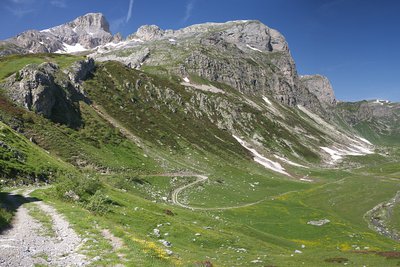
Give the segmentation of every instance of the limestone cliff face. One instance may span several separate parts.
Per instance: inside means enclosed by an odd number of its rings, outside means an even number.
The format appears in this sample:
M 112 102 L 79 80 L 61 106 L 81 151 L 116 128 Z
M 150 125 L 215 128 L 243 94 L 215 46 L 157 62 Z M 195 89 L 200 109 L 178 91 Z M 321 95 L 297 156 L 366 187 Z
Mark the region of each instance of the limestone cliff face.
M 89 13 L 74 20 L 68 23 L 48 29 L 40 31 L 36 30 L 29 30 L 18 35 L 3 42 L 4 49 L 0 49 L 0 56 L 10 54 L 18 51 L 18 53 L 42 53 L 65 52 L 69 52 L 65 45 L 74 46 L 78 45 L 82 49 L 88 49 L 111 42 L 115 40 L 120 41 L 121 39 L 120 35 L 113 36 L 110 32 L 108 23 L 104 15 L 97 13 Z
M 77 128 L 80 124 L 80 114 L 78 100 L 84 100 L 84 97 L 78 85 L 80 81 L 86 78 L 89 72 L 93 71 L 94 65 L 93 60 L 76 62 L 71 68 L 62 73 L 57 65 L 52 63 L 43 63 L 39 65 L 34 64 L 28 65 L 21 70 L 9 77 L 0 87 L 4 89 L 7 95 L 15 102 L 24 107 L 56 122 L 62 123 Z
M 86 48 L 92 48 L 104 44 L 108 43 L 114 39 L 111 33 L 109 28 L 109 24 L 103 14 L 97 13 L 90 13 L 86 15 L 81 17 L 80 17 L 69 23 L 52 28 L 46 31 L 60 38 L 62 42 L 72 45 L 79 44 Z
M 331 107 L 336 105 L 336 100 L 333 89 L 330 82 L 327 77 L 319 75 L 306 75 L 300 77 L 300 80 L 309 91 L 316 96 L 324 107 L 327 108 Z
M 318 99 L 314 94 L 310 93 L 308 88 L 301 83 L 297 74 L 296 67 L 285 38 L 276 30 L 272 29 L 258 21 L 232 21 L 225 23 L 208 23 L 195 25 L 179 30 L 163 30 L 155 25 L 148 25 L 140 27 L 137 32 L 128 37 L 128 40 L 136 41 L 138 47 L 144 46 L 149 47 L 149 52 L 142 65 L 147 66 L 164 66 L 168 64 L 169 71 L 182 78 L 187 76 L 196 75 L 208 80 L 227 84 L 244 94 L 262 97 L 264 95 L 269 95 L 288 106 L 303 105 L 317 112 L 321 111 L 321 105 Z M 137 49 L 132 51 L 131 57 L 141 51 Z M 102 60 L 108 57 L 96 55 Z M 171 61 L 177 65 L 170 66 Z
M 42 31 L 27 31 L 7 41 L 15 52 L 18 47 L 26 53 L 74 51 L 75 48 L 92 49 L 90 56 L 99 61 L 117 60 L 133 68 L 150 68 L 154 70 L 162 70 L 165 74 L 177 76 L 181 78 L 195 76 L 205 79 L 226 84 L 246 95 L 261 97 L 267 95 L 284 104 L 291 106 L 302 105 L 319 114 L 324 113 L 323 107 L 334 105 L 335 101 L 333 91 L 328 80 L 320 76 L 314 76 L 307 80 L 299 78 L 295 64 L 284 36 L 276 30 L 272 29 L 258 21 L 253 20 L 245 21 L 232 21 L 224 23 L 207 23 L 194 25 L 178 30 L 164 30 L 155 25 L 144 25 L 122 42 L 120 35 L 112 36 L 109 30 L 109 24 L 102 14 L 92 13 L 78 18 L 71 22 Z M 0 50 L 0 54 L 10 53 L 10 49 Z

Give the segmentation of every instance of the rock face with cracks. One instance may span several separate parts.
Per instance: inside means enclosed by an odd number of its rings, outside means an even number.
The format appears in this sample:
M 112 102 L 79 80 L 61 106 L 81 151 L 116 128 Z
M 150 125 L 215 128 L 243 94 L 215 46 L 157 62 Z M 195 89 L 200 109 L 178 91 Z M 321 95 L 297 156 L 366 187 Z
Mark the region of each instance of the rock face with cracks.
M 328 108 L 336 105 L 337 100 L 336 100 L 333 89 L 330 82 L 327 77 L 319 75 L 305 75 L 300 77 L 300 80 L 309 91 L 316 96 L 321 103 L 325 108 Z
M 94 68 L 94 60 L 89 60 L 77 62 L 63 73 L 56 64 L 47 62 L 39 65 L 34 64 L 28 65 L 7 79 L 1 86 L 9 97 L 15 102 L 29 110 L 33 111 L 57 122 L 69 125 L 74 127 L 80 125 L 80 115 L 79 106 L 75 101 L 84 99 L 83 92 L 80 87 L 81 81 L 85 79 Z
M 89 49 L 104 44 L 115 41 L 121 41 L 121 36 L 119 35 L 113 36 L 110 31 L 108 22 L 102 13 L 89 13 L 65 24 L 41 31 L 37 30 L 29 30 L 18 35 L 3 42 L 2 46 L 6 47 L 6 49 L 0 50 L 0 56 L 10 54 L 14 52 L 25 53 L 40 53 L 69 52 L 66 46 L 79 47 L 82 49 Z

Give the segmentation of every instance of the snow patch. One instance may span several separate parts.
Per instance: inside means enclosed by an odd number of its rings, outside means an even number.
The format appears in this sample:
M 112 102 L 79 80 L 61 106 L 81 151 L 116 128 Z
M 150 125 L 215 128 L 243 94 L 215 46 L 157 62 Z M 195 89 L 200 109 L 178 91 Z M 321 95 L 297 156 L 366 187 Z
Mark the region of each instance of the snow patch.
M 252 50 L 260 52 L 264 52 L 262 50 L 258 49 L 247 44 L 245 45 Z
M 178 40 L 175 40 L 177 39 L 171 38 L 167 40 L 170 41 L 168 42 L 174 43 Z
M 340 152 L 327 147 L 319 147 L 331 156 L 332 161 L 330 163 L 332 164 L 336 161 L 342 159 L 342 154 Z
M 290 165 L 298 167 L 307 168 L 309 167 L 296 163 L 291 161 L 285 158 L 281 157 L 277 155 L 274 155 L 274 157 Z
M 183 78 L 184 82 L 189 83 L 190 83 L 190 81 L 188 77 L 185 77 Z
M 129 40 L 133 42 L 138 42 L 143 43 L 144 41 L 138 38 L 134 38 L 132 39 Z
M 383 105 L 385 102 L 387 104 L 391 102 L 389 100 L 385 100 L 377 99 L 376 98 L 375 103 L 381 104 L 379 105 Z
M 374 153 L 372 150 L 366 147 L 356 144 L 351 144 L 348 146 L 343 147 L 345 148 L 339 148 L 335 147 L 331 148 L 327 147 L 319 147 L 331 156 L 331 160 L 330 164 L 334 164 L 336 161 L 340 160 L 345 156 L 361 156 Z
M 354 137 L 356 138 L 367 144 L 372 145 L 373 145 L 371 142 L 364 138 L 357 136 Z
M 249 146 L 245 141 L 234 135 L 232 136 L 245 148 L 253 154 L 253 160 L 258 163 L 271 170 L 281 173 L 285 175 L 290 176 L 280 164 L 269 159 L 265 157 L 259 153 L 254 149 L 250 147 Z
M 41 32 L 51 32 L 51 30 L 49 29 L 45 29 L 43 30 L 39 31 Z
M 88 50 L 80 44 L 78 43 L 74 45 L 69 45 L 65 43 L 63 43 L 64 48 L 63 50 L 59 50 L 54 53 L 72 53 L 86 51 Z
M 262 96 L 262 98 L 268 105 L 272 105 L 272 103 L 266 96 Z
M 267 107 L 273 114 L 282 118 L 286 118 L 285 117 L 273 104 L 266 96 L 262 96 L 262 98 L 267 105 L 266 105 Z

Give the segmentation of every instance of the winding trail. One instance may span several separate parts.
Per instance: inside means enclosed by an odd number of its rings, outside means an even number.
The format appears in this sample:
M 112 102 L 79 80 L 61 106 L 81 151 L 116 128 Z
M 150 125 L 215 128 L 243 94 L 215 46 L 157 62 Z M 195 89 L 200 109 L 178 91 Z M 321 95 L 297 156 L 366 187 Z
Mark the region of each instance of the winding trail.
M 52 207 L 40 201 L 36 201 L 28 196 L 34 189 L 25 190 L 22 197 L 16 194 L 17 190 L 11 193 L 8 197 L 9 204 L 17 209 L 11 228 L 0 234 L 0 266 L 32 266 L 39 265 L 64 266 L 84 266 L 90 263 L 83 254 L 77 252 L 84 242 L 81 239 L 70 226 L 68 222 Z M 41 211 L 50 216 L 53 223 L 52 228 L 54 232 L 54 237 L 44 235 L 42 232 L 43 226 L 30 215 L 28 208 L 24 205 L 29 202 L 33 205 L 36 205 Z M 25 203 L 20 203 L 22 198 Z
M 196 177 L 195 181 L 177 188 L 171 192 L 171 197 L 172 203 L 181 207 L 192 210 L 207 211 L 211 211 L 226 210 L 235 209 L 253 206 L 268 200 L 274 200 L 275 198 L 283 196 L 298 191 L 289 191 L 278 195 L 270 196 L 266 197 L 254 202 L 243 204 L 231 206 L 221 207 L 206 208 L 200 207 L 195 207 L 184 204 L 179 201 L 179 195 L 182 191 L 199 183 L 204 182 L 208 180 L 208 176 L 204 175 L 197 174 L 181 173 L 175 173 L 173 174 L 165 174 L 157 175 L 155 176 L 178 177 Z
M 194 210 L 195 209 L 201 209 L 199 208 L 195 208 L 181 203 L 178 198 L 180 193 L 187 188 L 195 185 L 199 183 L 205 182 L 208 178 L 208 176 L 196 174 L 175 174 L 177 175 L 172 175 L 170 176 L 183 177 L 196 177 L 196 180 L 186 185 L 184 185 L 174 190 L 171 195 L 172 202 L 176 205 L 181 206 L 181 207 Z

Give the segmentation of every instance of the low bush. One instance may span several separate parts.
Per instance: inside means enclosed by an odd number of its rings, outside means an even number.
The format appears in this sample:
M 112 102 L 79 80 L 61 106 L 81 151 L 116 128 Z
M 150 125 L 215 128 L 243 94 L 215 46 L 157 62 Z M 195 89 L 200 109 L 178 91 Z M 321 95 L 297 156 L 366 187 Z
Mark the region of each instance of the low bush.
M 67 201 L 76 202 L 78 203 L 88 210 L 94 213 L 99 214 L 104 214 L 110 211 L 110 201 L 102 191 L 103 186 L 101 182 L 94 177 L 88 175 L 84 176 L 78 175 L 66 175 L 59 178 L 59 182 L 56 184 L 55 189 L 56 196 L 60 199 Z
M 95 192 L 95 194 L 90 197 L 85 205 L 85 208 L 90 211 L 96 214 L 104 214 L 110 211 L 109 199 L 108 198 L 101 190 L 99 190 Z

